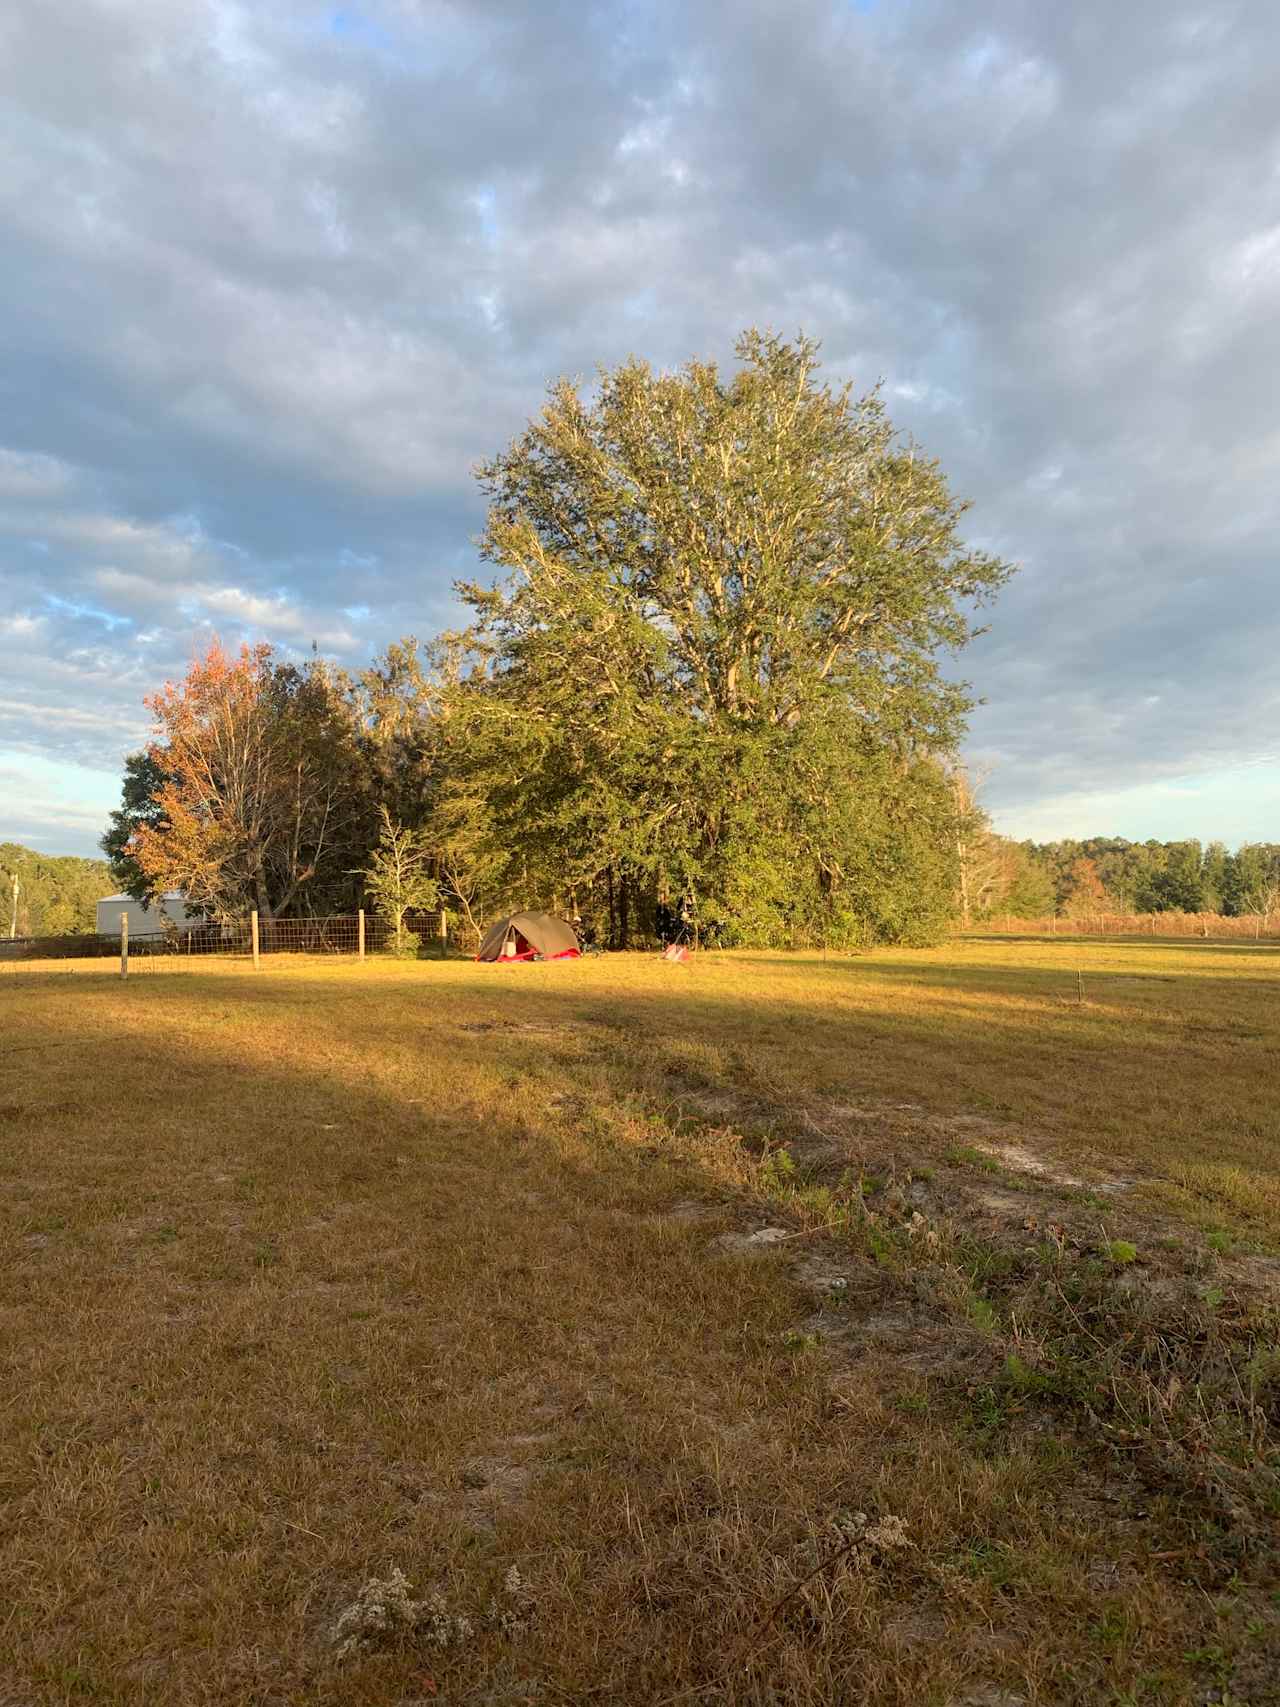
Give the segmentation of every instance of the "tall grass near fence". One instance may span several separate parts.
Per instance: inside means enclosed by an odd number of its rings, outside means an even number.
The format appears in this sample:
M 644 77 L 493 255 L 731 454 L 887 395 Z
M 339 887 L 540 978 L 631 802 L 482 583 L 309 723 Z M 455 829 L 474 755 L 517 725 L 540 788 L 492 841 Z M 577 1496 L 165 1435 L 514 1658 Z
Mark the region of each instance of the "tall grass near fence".
M 999 916 L 984 921 L 979 929 L 986 934 L 1175 938 L 1198 938 L 1206 940 L 1280 940 L 1280 916 L 1274 914 L 1229 916 L 1216 913 L 1170 911 L 1155 913 L 1036 917 Z
M 394 935 L 390 921 L 369 912 L 348 915 L 266 920 L 250 916 L 233 920 L 203 922 L 190 929 L 128 934 L 128 972 L 178 970 L 216 959 L 242 960 L 260 965 L 262 958 L 281 954 L 361 957 L 391 952 Z M 0 973 L 37 970 L 71 969 L 74 963 L 105 963 L 123 960 L 122 938 L 118 932 L 51 937 L 14 938 L 0 941 Z M 451 940 L 449 922 L 438 910 L 407 915 L 408 941 L 420 953 L 443 955 L 449 951 Z

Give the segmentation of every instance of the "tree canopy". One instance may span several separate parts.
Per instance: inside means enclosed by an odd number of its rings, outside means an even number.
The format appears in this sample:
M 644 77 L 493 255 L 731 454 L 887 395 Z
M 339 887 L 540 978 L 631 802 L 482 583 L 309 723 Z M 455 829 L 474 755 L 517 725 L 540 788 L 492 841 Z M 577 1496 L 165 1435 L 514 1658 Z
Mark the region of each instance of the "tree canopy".
M 151 700 L 158 737 L 131 765 L 125 801 L 106 842 L 122 878 L 147 891 L 176 886 L 211 913 L 256 907 L 267 916 L 348 905 L 386 815 L 432 847 L 448 897 L 471 919 L 502 905 L 571 906 L 598 919 L 600 935 L 621 944 L 663 904 L 678 901 L 724 940 L 778 943 L 924 939 L 937 934 L 956 905 L 962 848 L 951 764 L 972 699 L 946 668 L 1011 567 L 963 542 L 963 511 L 938 466 L 892 428 L 880 395 L 822 383 L 815 344 L 752 331 L 740 338 L 732 374 L 704 361 L 664 374 L 635 359 L 600 374 L 593 389 L 557 382 L 537 420 L 479 471 L 490 506 L 480 550 L 497 579 L 459 585 L 468 625 L 424 647 L 405 639 L 356 679 L 318 660 L 287 664 L 259 646 L 230 659 L 217 647 Z
M 168 683 L 147 702 L 157 721 L 158 737 L 132 771 L 161 779 L 147 802 L 129 814 L 128 798 L 116 826 L 130 820 L 130 837 L 118 857 L 121 871 L 150 895 L 180 887 L 193 907 L 215 917 L 257 909 L 264 918 L 305 910 L 311 893 L 354 899 L 349 862 L 352 841 L 366 835 L 370 808 L 365 766 L 359 760 L 353 716 L 345 698 L 345 682 L 321 660 L 303 668 L 274 660 L 268 646 L 246 647 L 233 659 L 215 642 L 180 683 Z
M 96 902 L 110 892 L 111 870 L 103 861 L 71 857 L 51 857 L 18 844 L 0 842 L 0 936 L 50 936 L 91 933 L 96 929 Z
M 1006 914 L 1017 917 L 1090 916 L 1176 912 L 1249 916 L 1280 911 L 1280 843 L 1247 843 L 1230 853 L 1220 841 L 1204 846 L 1197 840 L 1132 842 L 1117 837 L 1094 837 L 1046 843 L 1014 842 L 988 833 L 991 843 L 1000 848 L 1007 863 L 1004 878 L 990 887 L 977 918 Z
M 494 831 L 525 869 L 553 866 L 572 889 L 606 886 L 613 921 L 625 936 L 629 895 L 687 893 L 754 941 L 930 934 L 950 909 L 953 879 L 943 758 L 955 748 L 971 700 L 940 664 L 971 637 L 971 612 L 1007 578 L 1009 566 L 964 547 L 958 531 L 965 506 L 951 496 L 939 468 L 893 432 L 879 396 L 819 384 L 815 345 L 748 333 L 738 342 L 739 370 L 728 380 L 706 362 L 663 375 L 634 360 L 601 375 L 593 398 L 566 381 L 553 387 L 540 419 L 480 472 L 491 506 L 481 552 L 506 578 L 459 588 L 473 613 L 472 627 L 452 639 L 464 660 L 449 693 L 464 764 L 497 781 L 488 791 Z

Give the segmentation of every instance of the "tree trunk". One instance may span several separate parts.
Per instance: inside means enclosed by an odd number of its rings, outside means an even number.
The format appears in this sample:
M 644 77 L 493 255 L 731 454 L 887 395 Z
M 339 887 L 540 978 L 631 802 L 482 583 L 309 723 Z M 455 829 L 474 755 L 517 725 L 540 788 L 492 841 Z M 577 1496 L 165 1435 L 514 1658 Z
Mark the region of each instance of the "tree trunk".
M 629 881 L 625 873 L 620 876 L 619 891 L 619 926 L 620 948 L 625 952 L 629 946 Z
M 254 878 L 254 890 L 260 935 L 263 945 L 269 948 L 274 946 L 273 913 L 260 867 Z

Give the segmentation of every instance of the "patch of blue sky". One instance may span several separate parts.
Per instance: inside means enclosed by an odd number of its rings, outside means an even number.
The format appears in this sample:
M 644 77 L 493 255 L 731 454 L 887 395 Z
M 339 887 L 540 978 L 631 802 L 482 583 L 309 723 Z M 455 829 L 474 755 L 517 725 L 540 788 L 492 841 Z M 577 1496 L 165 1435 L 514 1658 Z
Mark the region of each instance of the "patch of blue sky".
M 497 211 L 497 199 L 496 190 L 493 185 L 485 184 L 473 191 L 469 199 L 476 212 L 481 230 L 486 240 L 495 247 L 500 239 L 500 224 Z
M 130 617 L 102 610 L 96 607 L 50 594 L 44 594 L 44 603 L 52 609 L 72 615 L 78 618 L 101 622 L 112 632 L 119 627 L 131 627 L 135 624 Z
M 356 44 L 375 48 L 383 52 L 393 52 L 396 44 L 384 26 L 371 19 L 361 10 L 350 7 L 342 7 L 334 10 L 328 15 L 327 26 L 330 35 Z
M 324 30 L 330 39 L 353 51 L 375 58 L 385 69 L 421 72 L 440 57 L 442 30 L 434 25 L 430 35 L 430 53 L 421 37 L 391 28 L 379 17 L 376 5 L 342 6 L 329 11 L 325 16 Z
M 0 749 L 0 841 L 13 840 L 50 855 L 73 854 L 99 858 L 98 838 L 106 827 L 108 814 L 120 804 L 122 775 L 20 751 Z
M 1209 772 L 1179 775 L 1119 789 L 1074 792 L 1023 806 L 994 807 L 994 823 L 999 832 L 1022 839 L 1049 840 L 1067 836 L 1112 835 L 1131 840 L 1219 839 L 1232 848 L 1245 842 L 1274 840 L 1280 816 L 1280 758 L 1267 757 Z

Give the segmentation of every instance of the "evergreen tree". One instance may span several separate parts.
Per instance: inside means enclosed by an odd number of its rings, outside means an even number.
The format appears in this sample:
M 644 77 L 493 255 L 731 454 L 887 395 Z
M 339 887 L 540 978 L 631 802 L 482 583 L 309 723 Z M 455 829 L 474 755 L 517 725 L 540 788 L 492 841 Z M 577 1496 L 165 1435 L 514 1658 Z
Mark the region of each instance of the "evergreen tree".
M 1141 911 L 1169 911 L 1198 912 L 1204 910 L 1204 892 L 1201 845 L 1197 840 L 1167 844 L 1162 850 L 1163 860 L 1159 868 L 1151 872 L 1139 889 L 1139 905 Z
M 422 832 L 396 824 L 384 804 L 379 810 L 380 835 L 363 875 L 365 891 L 380 912 L 391 924 L 393 949 L 398 954 L 406 953 L 412 940 L 404 924 L 406 912 L 432 908 L 438 899 L 439 889 L 434 874 L 434 852 L 429 838 Z
M 1014 918 L 1039 918 L 1051 915 L 1055 909 L 1056 897 L 1053 879 L 1047 867 L 1027 843 L 1014 847 L 1009 886 L 999 903 L 1000 909 Z
M 1218 913 L 1224 910 L 1228 886 L 1228 870 L 1229 856 L 1225 845 L 1220 841 L 1214 841 L 1205 849 L 1200 870 L 1200 905 L 1203 910 Z
M 109 827 L 98 843 L 107 857 L 113 879 L 123 892 L 143 903 L 151 898 L 147 876 L 129 850 L 135 833 L 144 825 L 158 831 L 164 826 L 163 811 L 159 803 L 160 791 L 166 779 L 152 752 L 148 750 L 130 755 L 126 758 L 121 807 L 110 814 Z
M 1237 916 L 1258 912 L 1260 900 L 1280 877 L 1280 845 L 1255 843 L 1243 845 L 1226 859 L 1223 877 L 1223 910 L 1229 914 Z

